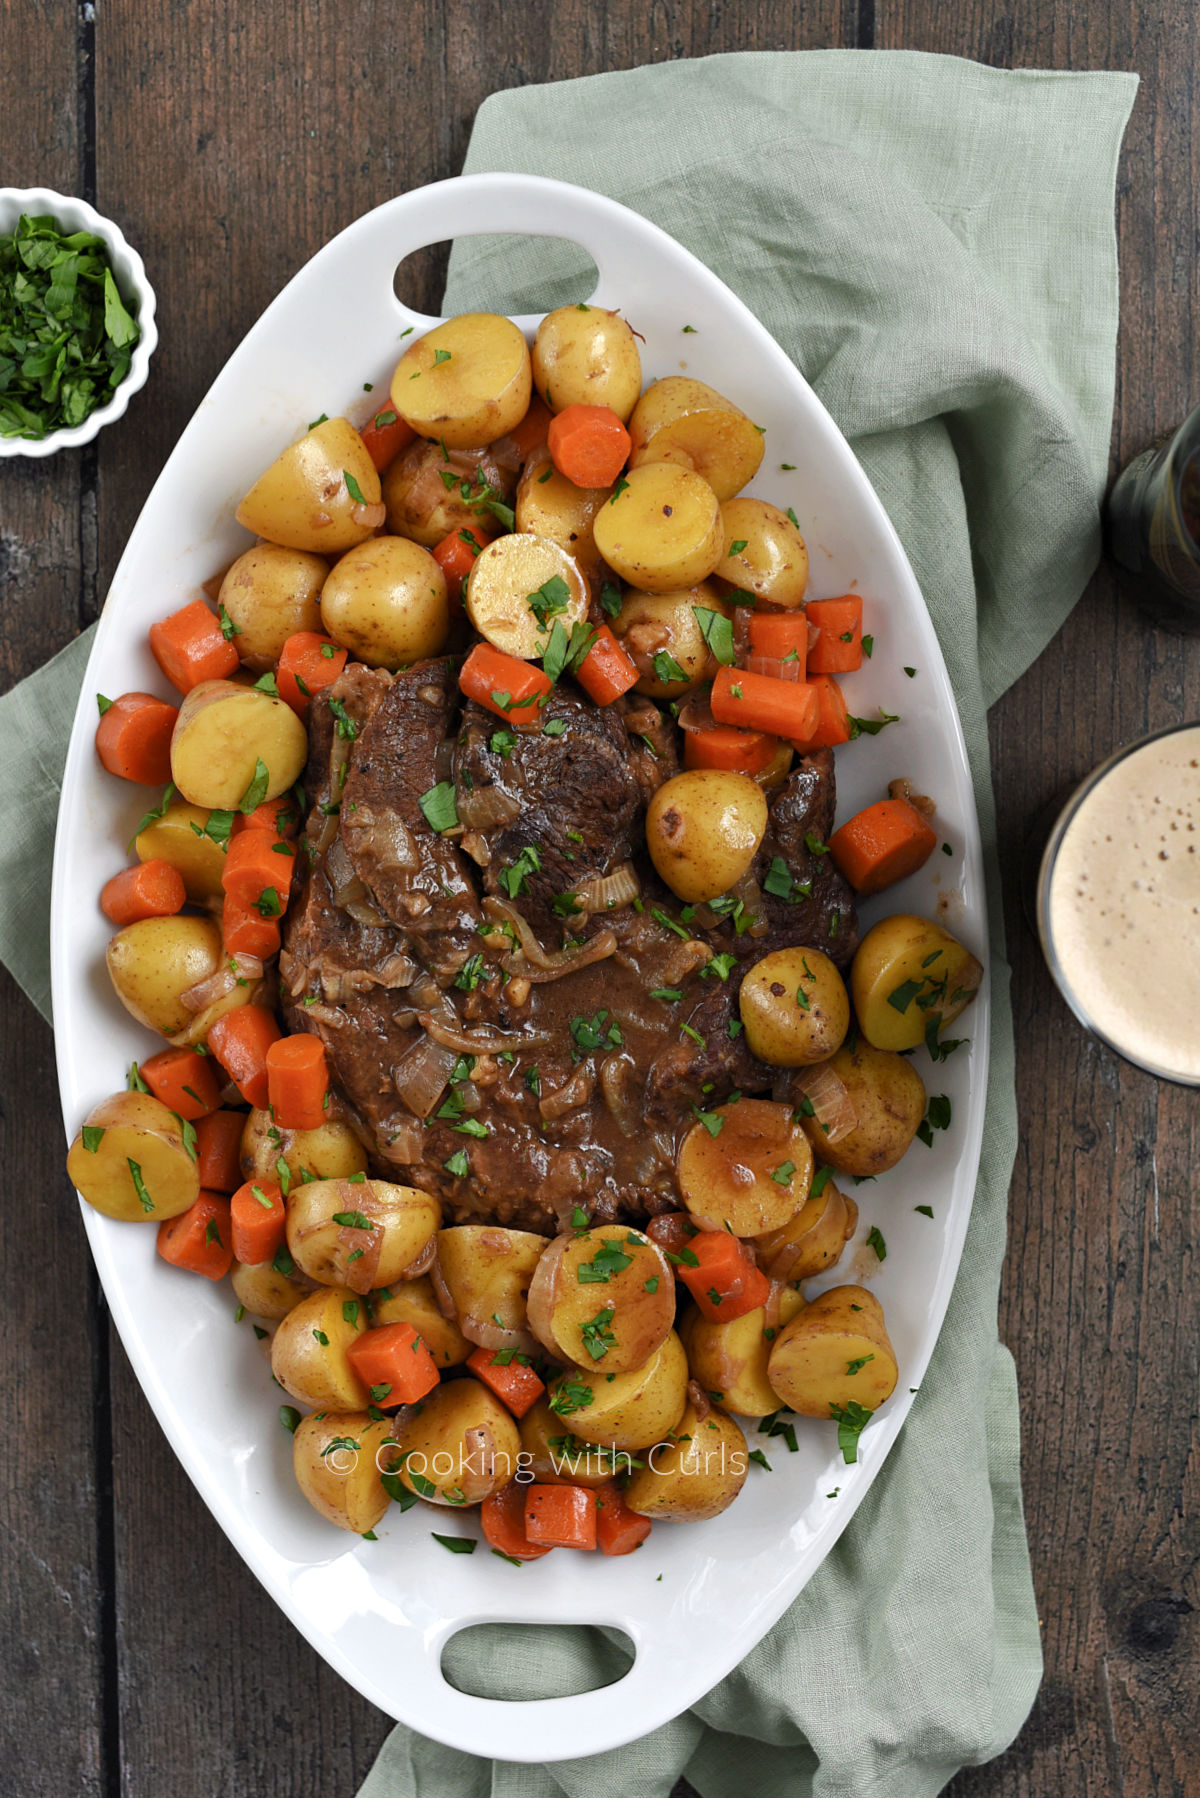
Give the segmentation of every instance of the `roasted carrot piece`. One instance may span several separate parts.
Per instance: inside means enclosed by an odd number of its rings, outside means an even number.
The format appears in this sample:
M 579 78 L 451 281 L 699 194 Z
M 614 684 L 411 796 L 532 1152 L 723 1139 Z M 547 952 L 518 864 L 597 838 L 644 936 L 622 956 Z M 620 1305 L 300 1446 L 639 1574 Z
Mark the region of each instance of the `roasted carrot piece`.
M 324 1045 L 316 1035 L 302 1033 L 282 1038 L 271 1045 L 266 1055 L 269 1107 L 277 1125 L 283 1129 L 302 1130 L 318 1129 L 326 1120 L 329 1092 L 328 1071 Z
M 208 1046 L 216 1056 L 245 1101 L 256 1108 L 266 1109 L 269 1091 L 266 1061 L 267 1051 L 281 1034 L 273 1013 L 262 1006 L 250 1004 L 226 1013 L 213 1022 L 208 1034 Z
M 431 554 L 442 570 L 447 582 L 447 589 L 452 606 L 461 604 L 463 587 L 478 555 L 492 539 L 492 534 L 477 523 L 469 527 L 451 532 L 434 547 Z
M 202 1189 L 230 1194 L 243 1182 L 240 1160 L 241 1140 L 246 1121 L 245 1113 L 229 1109 L 220 1109 L 203 1116 L 196 1124 L 196 1142 L 199 1177 Z
M 101 891 L 101 908 L 114 923 L 121 927 L 146 918 L 174 915 L 181 910 L 186 900 L 185 884 L 179 871 L 163 859 L 153 859 L 127 868 L 108 880 Z
M 185 694 L 204 680 L 228 678 L 239 667 L 239 656 L 235 645 L 226 639 L 216 616 L 202 599 L 197 599 L 165 619 L 152 624 L 148 632 L 150 648 L 164 674 L 179 691 Z
M 831 675 L 818 674 L 810 676 L 808 684 L 817 696 L 818 712 L 816 727 L 807 740 L 794 742 L 792 746 L 804 755 L 819 747 L 834 747 L 851 739 L 851 719 L 840 687 Z
M 525 1507 L 525 1528 L 528 1541 L 539 1546 L 595 1549 L 597 1540 L 596 1496 L 594 1490 L 570 1485 L 547 1485 L 534 1483 L 526 1488 Z
M 887 799 L 866 808 L 842 825 L 829 840 L 830 854 L 837 867 L 858 893 L 865 895 L 876 893 L 919 870 L 937 845 L 937 837 L 924 816 L 902 799 Z
M 294 794 L 290 791 L 261 804 L 248 814 L 235 813 L 231 833 L 234 837 L 247 830 L 259 829 L 271 832 L 278 837 L 293 839 L 298 833 L 301 821 L 300 806 Z
M 264 961 L 278 952 L 281 946 L 281 932 L 278 922 L 272 918 L 265 918 L 253 907 L 243 907 L 226 894 L 221 915 L 222 936 L 225 948 L 232 955 L 243 953 L 253 955 Z
M 540 397 L 535 394 L 524 418 L 510 435 L 523 462 L 528 461 L 535 451 L 546 444 L 552 415 Z
M 711 713 L 716 722 L 784 737 L 790 740 L 807 738 L 816 725 L 818 709 L 816 696 L 806 683 L 796 683 L 741 669 L 724 666 L 717 671 L 710 698 Z
M 528 1487 L 515 1479 L 484 1501 L 481 1508 L 481 1523 L 485 1539 L 496 1552 L 515 1560 L 528 1561 L 539 1559 L 551 1551 L 549 1546 L 538 1546 L 530 1542 L 525 1530 L 525 1500 Z
M 862 622 L 863 602 L 859 595 L 846 595 L 823 600 L 810 600 L 806 607 L 808 623 L 818 628 L 819 634 L 808 653 L 807 666 L 810 673 L 842 673 L 857 670 L 862 664 Z
M 577 669 L 576 679 L 597 705 L 608 705 L 629 690 L 639 678 L 637 668 L 608 625 L 604 623 L 596 630 L 593 643 Z
M 210 1058 L 189 1047 L 167 1049 L 142 1062 L 139 1071 L 153 1095 L 184 1120 L 195 1122 L 216 1111 L 220 1103 L 220 1087 Z
M 347 1349 L 347 1358 L 361 1381 L 368 1387 L 373 1403 L 384 1409 L 417 1402 L 439 1385 L 439 1372 L 428 1348 L 411 1323 L 396 1323 L 364 1331 Z
M 793 682 L 804 681 L 809 634 L 809 626 L 803 610 L 781 613 L 751 612 L 747 624 L 747 648 L 746 665 L 749 671 Z
M 779 738 L 759 732 L 743 730 L 723 725 L 704 730 L 687 730 L 684 734 L 684 765 L 686 769 L 707 768 L 742 772 L 752 776 L 768 767 L 779 751 Z
M 349 652 L 319 633 L 303 631 L 292 634 L 283 644 L 276 670 L 276 684 L 280 696 L 301 719 L 306 718 L 309 702 L 312 696 L 333 684 L 344 669 Z
M 109 772 L 140 784 L 162 786 L 171 780 L 170 741 L 178 715 L 178 709 L 152 695 L 140 692 L 129 692 L 107 705 L 97 727 L 95 742 L 99 759 Z
M 468 1357 L 467 1365 L 494 1393 L 516 1417 L 523 1417 L 547 1388 L 528 1361 L 528 1357 L 521 1359 L 513 1349 L 492 1350 L 480 1347 Z
M 485 643 L 477 643 L 465 660 L 459 673 L 459 685 L 462 692 L 508 722 L 521 725 L 535 723 L 540 714 L 540 703 L 553 689 L 553 683 L 540 667 L 512 656 Z
M 233 1257 L 243 1265 L 260 1265 L 274 1258 L 286 1238 L 286 1212 L 280 1187 L 276 1183 L 265 1181 L 248 1181 L 238 1187 L 231 1199 L 231 1237 Z
M 217 1193 L 202 1190 L 198 1197 L 186 1211 L 159 1224 L 157 1235 L 157 1250 L 160 1256 L 174 1266 L 219 1282 L 229 1271 L 233 1258 L 229 1200 Z
M 613 1480 L 596 1489 L 597 1513 L 597 1539 L 599 1548 L 605 1555 L 618 1556 L 629 1554 L 638 1548 L 651 1532 L 651 1520 L 632 1511 L 626 1504 L 619 1486 Z
M 607 488 L 615 483 L 631 452 L 631 438 L 619 416 L 610 407 L 575 403 L 566 407 L 551 420 L 548 431 L 548 443 L 553 464 L 567 479 L 580 488 L 594 489 Z
M 704 1317 L 715 1322 L 730 1321 L 766 1303 L 770 1293 L 770 1282 L 757 1266 L 752 1252 L 741 1240 L 725 1231 L 701 1232 L 690 1239 L 677 1273 L 687 1287 Z
M 295 861 L 295 847 L 268 830 L 246 830 L 230 838 L 222 874 L 222 886 L 226 895 L 244 909 L 256 909 L 261 917 L 276 918 L 286 909 Z
M 388 403 L 361 428 L 359 433 L 377 471 L 382 473 L 402 450 L 415 440 L 416 432 Z

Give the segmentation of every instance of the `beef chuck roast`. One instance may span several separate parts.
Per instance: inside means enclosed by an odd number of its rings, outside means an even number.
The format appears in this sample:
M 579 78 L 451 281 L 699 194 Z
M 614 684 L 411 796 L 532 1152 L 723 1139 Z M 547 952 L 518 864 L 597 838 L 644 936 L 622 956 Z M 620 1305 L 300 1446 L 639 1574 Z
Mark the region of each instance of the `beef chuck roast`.
M 644 809 L 658 784 L 678 769 L 674 724 L 637 695 L 604 709 L 564 688 L 554 690 L 535 729 L 518 730 L 459 696 L 453 663 L 441 659 L 391 675 L 351 668 L 310 711 L 308 873 L 287 917 L 280 973 L 289 1028 L 315 1031 L 326 1044 L 337 1103 L 361 1134 L 380 1173 L 436 1192 L 453 1222 L 488 1220 L 553 1234 L 582 1202 L 594 1222 L 644 1218 L 679 1204 L 673 1169 L 678 1142 L 695 1115 L 737 1092 L 770 1092 L 778 1073 L 751 1056 L 736 1020 L 742 973 L 768 949 L 794 943 L 823 948 L 844 966 L 858 940 L 853 896 L 821 851 L 833 825 L 833 758 L 825 751 L 803 760 L 770 798 L 770 826 L 751 872 L 763 894 L 731 915 L 683 905 L 657 878 L 644 849 Z M 635 869 L 642 896 L 609 912 L 579 913 L 561 899 L 629 864 Z M 444 835 L 432 830 L 419 807 L 422 793 L 452 779 L 461 822 Z

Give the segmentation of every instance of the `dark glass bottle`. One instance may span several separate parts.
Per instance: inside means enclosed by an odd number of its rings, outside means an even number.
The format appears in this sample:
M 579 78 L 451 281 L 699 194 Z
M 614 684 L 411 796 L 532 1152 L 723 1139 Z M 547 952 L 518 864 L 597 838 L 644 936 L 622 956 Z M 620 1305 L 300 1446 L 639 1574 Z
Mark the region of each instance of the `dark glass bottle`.
M 1197 407 L 1173 436 L 1143 452 L 1122 471 L 1106 503 L 1107 546 L 1114 560 L 1132 577 L 1128 584 L 1136 602 L 1166 629 L 1200 635 L 1200 411 Z

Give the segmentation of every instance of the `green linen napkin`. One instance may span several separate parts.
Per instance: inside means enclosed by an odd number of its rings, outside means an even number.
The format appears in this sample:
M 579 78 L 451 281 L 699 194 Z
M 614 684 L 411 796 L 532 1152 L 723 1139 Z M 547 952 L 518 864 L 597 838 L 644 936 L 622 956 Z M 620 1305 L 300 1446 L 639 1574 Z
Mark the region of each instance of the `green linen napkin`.
M 548 173 L 613 195 L 664 226 L 727 280 L 787 349 L 848 435 L 900 533 L 938 629 L 962 713 L 991 873 L 994 1039 L 983 1158 L 971 1226 L 947 1321 L 914 1411 L 892 1455 L 836 1549 L 766 1640 L 688 1715 L 616 1753 L 542 1769 L 500 1764 L 449 1751 L 400 1726 L 393 1731 L 359 1798 L 559 1798 L 663 1798 L 683 1772 L 706 1798 L 913 1798 L 938 1791 L 959 1767 L 999 1754 L 1023 1723 L 1040 1679 L 1040 1650 L 1021 1511 L 1016 1386 L 1011 1358 L 996 1340 L 996 1306 L 1017 1121 L 984 709 L 1045 648 L 1094 567 L 1111 416 L 1117 291 L 1112 209 L 1117 154 L 1137 83 L 1131 75 L 1010 73 L 911 52 L 728 55 L 494 95 L 480 110 L 466 167 Z M 69 720 L 88 648 L 85 637 L 0 701 L 0 759 L 24 773 L 0 801 L 0 955 L 44 1014 L 49 1002 L 47 914 L 50 850 L 43 823 L 55 806 Z M 495 1696 L 587 1689 L 623 1671 L 621 1650 L 601 1634 L 525 1628 L 452 1642 L 446 1670 L 466 1688 Z M 471 304 L 523 312 L 583 296 L 577 262 L 553 245 L 485 238 L 460 245 L 452 260 L 447 310 Z

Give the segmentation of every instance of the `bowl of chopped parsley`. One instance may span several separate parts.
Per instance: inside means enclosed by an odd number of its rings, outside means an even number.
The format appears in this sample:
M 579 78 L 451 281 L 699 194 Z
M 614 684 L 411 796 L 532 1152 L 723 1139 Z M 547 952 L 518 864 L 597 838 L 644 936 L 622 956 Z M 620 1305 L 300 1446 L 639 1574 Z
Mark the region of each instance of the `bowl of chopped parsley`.
M 116 226 L 83 201 L 44 189 L 0 188 L 0 456 L 44 456 L 89 442 L 106 425 L 123 415 L 133 394 L 144 385 L 156 340 L 154 295 L 141 260 Z

